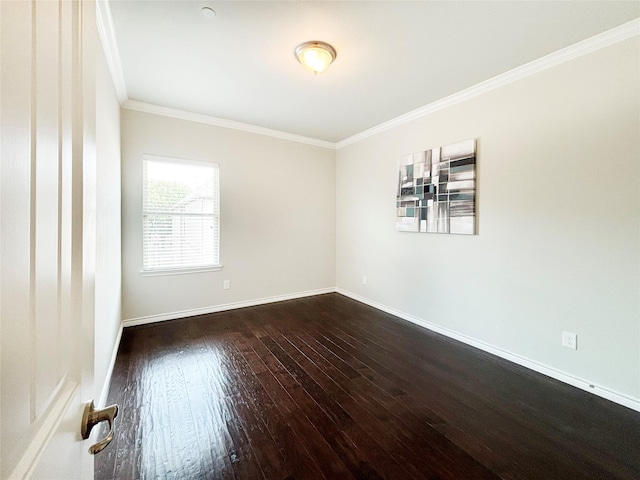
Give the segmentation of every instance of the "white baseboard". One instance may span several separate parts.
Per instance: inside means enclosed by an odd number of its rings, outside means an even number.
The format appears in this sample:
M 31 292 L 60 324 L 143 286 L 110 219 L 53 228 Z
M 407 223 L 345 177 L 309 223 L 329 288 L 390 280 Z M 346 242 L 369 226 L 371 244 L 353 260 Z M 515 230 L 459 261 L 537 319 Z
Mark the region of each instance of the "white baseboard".
M 106 404 L 113 372 L 122 335 L 124 326 L 121 322 L 115 341 L 106 376 L 104 380 L 99 398 L 97 405 L 96 403 L 97 408 L 103 408 Z
M 335 287 L 301 292 L 201 308 L 128 319 L 123 321 L 123 327 L 128 327 L 200 315 L 265 304 L 335 292 L 410 322 L 427 329 L 464 343 L 537 372 L 634 410 L 640 412 L 640 400 L 548 366 L 538 362 L 448 329 L 340 288 Z M 103 389 L 103 397 L 108 389 L 108 385 L 120 340 L 121 330 L 115 348 L 107 380 Z
M 640 412 L 640 400 L 558 370 L 548 366 L 467 336 L 431 323 L 419 318 L 340 288 L 335 288 L 336 292 L 352 299 L 410 322 L 427 329 L 472 346 L 537 372 L 601 397 L 634 410 Z
M 127 327 L 183 318 L 187 317 L 213 313 L 235 309 L 248 307 L 283 301 L 336 292 L 335 288 L 326 288 L 300 292 L 289 294 L 262 298 L 207 307 L 179 311 L 163 314 L 153 315 L 128 319 L 123 321 L 123 327 Z

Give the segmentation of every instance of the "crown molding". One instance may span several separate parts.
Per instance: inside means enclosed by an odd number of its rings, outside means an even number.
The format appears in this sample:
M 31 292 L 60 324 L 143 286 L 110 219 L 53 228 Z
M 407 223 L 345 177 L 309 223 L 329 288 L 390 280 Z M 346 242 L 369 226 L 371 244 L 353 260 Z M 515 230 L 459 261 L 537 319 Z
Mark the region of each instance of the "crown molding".
M 633 37 L 640 34 L 640 17 L 607 31 L 589 38 L 528 63 L 444 98 L 424 106 L 354 135 L 336 143 L 337 150 L 411 121 L 431 114 L 532 75 L 579 57 Z
M 226 128 L 272 137 L 284 140 L 316 146 L 335 150 L 337 144 L 330 142 L 281 131 L 239 122 L 181 110 L 156 105 L 133 100 L 126 100 L 120 105 L 124 108 L 131 110 L 160 115 L 185 120 Z
M 170 108 L 128 99 L 124 77 L 114 29 L 109 0 L 97 0 L 97 21 L 99 34 L 119 101 L 123 108 L 227 128 L 330 149 L 337 150 L 416 119 L 424 117 L 444 109 L 579 57 L 636 36 L 640 35 L 640 18 L 636 19 L 557 51 L 451 95 L 404 114 L 335 143 L 231 120 Z
M 96 19 L 98 32 L 119 103 L 123 108 L 150 113 L 232 129 L 320 147 L 335 150 L 336 144 L 331 142 L 289 133 L 225 119 L 155 105 L 129 99 L 127 94 L 126 85 L 113 22 L 110 5 L 110 0 L 96 0 Z
M 96 19 L 98 34 L 102 44 L 107 63 L 112 79 L 118 100 L 121 104 L 128 99 L 120 55 L 118 48 L 109 0 L 97 0 L 96 5 Z

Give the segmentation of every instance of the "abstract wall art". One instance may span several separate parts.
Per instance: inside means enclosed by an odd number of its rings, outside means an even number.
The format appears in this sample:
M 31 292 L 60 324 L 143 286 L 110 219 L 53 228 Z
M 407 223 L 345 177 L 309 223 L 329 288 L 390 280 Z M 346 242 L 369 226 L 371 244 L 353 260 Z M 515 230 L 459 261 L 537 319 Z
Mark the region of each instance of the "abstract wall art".
M 476 139 L 471 139 L 456 143 L 412 154 L 402 156 L 399 161 L 399 170 L 397 200 L 397 231 L 458 234 L 476 234 Z

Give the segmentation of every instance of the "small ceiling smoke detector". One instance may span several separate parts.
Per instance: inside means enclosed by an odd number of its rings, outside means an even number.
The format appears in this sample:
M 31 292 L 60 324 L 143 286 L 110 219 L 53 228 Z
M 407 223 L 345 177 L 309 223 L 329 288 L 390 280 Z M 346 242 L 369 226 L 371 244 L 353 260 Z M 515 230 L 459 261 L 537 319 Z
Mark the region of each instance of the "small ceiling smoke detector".
M 324 42 L 316 41 L 309 41 L 297 46 L 295 50 L 295 54 L 298 60 L 304 67 L 315 75 L 324 72 L 335 59 L 337 55 L 336 50 L 330 45 Z
M 214 18 L 216 15 L 216 13 L 214 9 L 210 7 L 205 7 L 207 6 L 203 7 L 202 7 L 201 11 L 203 16 L 206 18 Z

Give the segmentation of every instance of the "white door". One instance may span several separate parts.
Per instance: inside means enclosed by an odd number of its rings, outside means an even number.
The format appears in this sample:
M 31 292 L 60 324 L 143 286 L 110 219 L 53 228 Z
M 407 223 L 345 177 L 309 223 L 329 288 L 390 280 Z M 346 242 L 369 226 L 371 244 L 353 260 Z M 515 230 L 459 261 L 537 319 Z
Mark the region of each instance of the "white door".
M 92 440 L 82 441 L 79 433 L 83 405 L 93 392 L 95 228 L 95 102 L 94 55 L 96 46 L 95 3 L 87 1 L 53 0 L 30 1 L 0 0 L 0 371 L 0 478 L 93 479 L 93 457 L 87 452 Z

